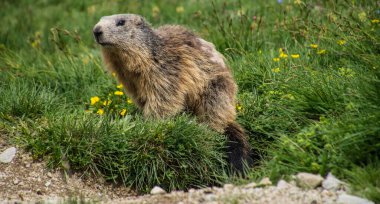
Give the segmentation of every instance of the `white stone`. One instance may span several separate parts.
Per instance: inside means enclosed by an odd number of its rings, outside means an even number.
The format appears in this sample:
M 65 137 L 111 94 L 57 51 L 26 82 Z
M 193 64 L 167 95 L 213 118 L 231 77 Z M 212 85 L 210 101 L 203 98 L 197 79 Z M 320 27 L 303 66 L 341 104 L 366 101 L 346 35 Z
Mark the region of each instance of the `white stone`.
M 277 188 L 279 189 L 283 189 L 291 187 L 292 185 L 288 183 L 284 180 L 279 180 L 277 184 Z
M 49 187 L 51 185 L 51 181 L 47 181 L 45 184 L 46 187 Z
M 3 163 L 8 163 L 12 161 L 16 154 L 16 149 L 15 147 L 11 147 L 7 149 L 0 154 L 0 162 Z
M 259 183 L 259 185 L 268 186 L 268 185 L 272 185 L 272 183 L 268 177 L 266 177 L 262 179 Z
M 13 184 L 16 185 L 20 183 L 20 180 L 16 178 L 13 180 Z
M 204 196 L 205 201 L 210 202 L 211 201 L 215 201 L 217 198 L 217 196 L 213 194 L 208 194 Z
M 47 177 L 52 178 L 54 176 L 49 172 L 45 175 L 47 175 Z
M 257 187 L 257 184 L 254 182 L 252 182 L 244 186 L 245 189 L 253 188 Z
M 223 187 L 225 190 L 232 190 L 235 186 L 232 184 L 224 184 Z
M 159 194 L 165 194 L 166 192 L 166 191 L 162 189 L 162 188 L 158 186 L 154 186 L 150 192 L 150 194 L 154 195 Z
M 355 196 L 350 195 L 346 194 L 342 194 L 338 196 L 337 203 L 342 204 L 373 204 L 375 203 L 366 199 Z
M 324 179 L 319 175 L 312 174 L 308 173 L 298 173 L 296 176 L 297 185 L 302 188 L 311 189 L 313 189 L 320 185 Z
M 322 186 L 324 189 L 336 191 L 340 189 L 343 184 L 343 182 L 338 179 L 333 175 L 330 173 L 329 172 L 325 180 L 322 182 Z

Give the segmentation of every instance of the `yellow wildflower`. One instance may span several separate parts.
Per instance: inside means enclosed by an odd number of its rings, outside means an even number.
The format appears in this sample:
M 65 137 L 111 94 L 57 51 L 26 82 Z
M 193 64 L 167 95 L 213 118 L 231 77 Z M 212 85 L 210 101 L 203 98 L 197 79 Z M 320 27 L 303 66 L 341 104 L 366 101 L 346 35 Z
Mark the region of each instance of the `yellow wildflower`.
M 127 102 L 128 104 L 132 104 L 134 102 L 129 98 L 128 97 Z
M 364 22 L 367 18 L 367 16 L 365 12 L 362 12 L 358 14 L 358 17 L 360 21 Z
M 373 19 L 372 18 L 371 23 L 380 23 L 380 20 L 378 19 Z
M 280 72 L 280 68 L 277 67 L 277 68 L 272 69 L 272 71 L 276 73 Z
M 93 105 L 100 101 L 100 98 L 97 96 L 93 96 L 95 97 L 91 97 L 90 102 L 91 100 L 91 105 Z
M 302 2 L 301 0 L 294 0 L 294 4 L 300 5 Z
M 242 110 L 242 106 L 238 104 L 237 106 L 236 104 L 236 108 L 239 112 L 240 111 Z
M 82 57 L 82 62 L 85 66 L 86 65 L 89 63 L 89 58 L 88 57 L 84 57 L 83 59 Z
M 318 48 L 318 45 L 316 44 L 310 44 L 310 47 L 314 49 Z
M 273 58 L 273 61 L 277 62 L 280 61 L 280 58 Z
M 348 68 L 339 68 L 339 75 L 342 76 L 349 77 L 353 77 L 355 73 L 352 69 Z
M 237 12 L 237 16 L 241 16 L 245 15 L 245 11 L 243 9 L 239 9 Z
M 291 94 L 286 94 L 281 97 L 286 98 L 291 100 L 294 100 L 296 98 Z
M 96 6 L 94 5 L 90 5 L 92 6 L 87 7 L 87 11 L 89 15 L 95 14 L 94 13 L 96 10 Z
M 184 7 L 183 6 L 180 6 L 176 7 L 176 12 L 179 13 L 183 13 L 184 11 Z
M 159 7 L 155 6 L 153 7 L 152 8 L 152 15 L 153 17 L 157 17 L 159 15 L 160 11 Z
M 36 31 L 38 32 L 35 32 L 32 42 L 31 41 L 31 46 L 34 48 L 39 48 L 41 43 L 41 35 L 42 35 L 40 31 Z
M 102 109 L 98 109 L 97 114 L 102 115 L 104 114 L 104 110 Z
M 118 95 L 119 96 L 123 95 L 123 92 L 121 91 L 116 91 L 115 90 L 114 95 Z
M 314 162 L 312 162 L 311 167 L 312 170 L 315 171 L 319 171 L 320 169 L 320 165 L 318 163 Z
M 292 54 L 291 57 L 296 59 L 297 58 L 301 57 L 300 56 L 299 54 Z
M 337 21 L 338 18 L 334 13 L 330 12 L 327 14 L 328 19 L 333 22 Z
M 320 50 L 316 53 L 320 55 L 327 53 L 326 52 L 326 50 L 322 49 L 323 50 Z
M 283 48 L 279 48 L 279 52 L 282 53 L 284 52 L 284 49 Z
M 37 48 L 40 47 L 40 41 L 41 40 L 38 39 L 34 40 L 31 44 L 31 45 L 33 48 Z
M 127 111 L 126 109 L 122 109 L 122 111 L 120 113 L 121 116 L 125 116 L 125 115 Z
M 112 101 L 111 100 L 107 100 L 103 102 L 103 105 L 106 106 L 110 105 Z
M 343 45 L 347 42 L 344 40 L 339 40 L 336 42 L 340 45 Z
M 116 73 L 114 72 L 112 72 L 112 76 L 115 77 L 116 77 Z
M 279 57 L 282 58 L 287 58 L 288 56 L 288 55 L 282 52 L 281 52 Z
M 123 87 L 122 83 L 121 85 L 120 83 L 117 87 L 118 89 L 122 89 Z

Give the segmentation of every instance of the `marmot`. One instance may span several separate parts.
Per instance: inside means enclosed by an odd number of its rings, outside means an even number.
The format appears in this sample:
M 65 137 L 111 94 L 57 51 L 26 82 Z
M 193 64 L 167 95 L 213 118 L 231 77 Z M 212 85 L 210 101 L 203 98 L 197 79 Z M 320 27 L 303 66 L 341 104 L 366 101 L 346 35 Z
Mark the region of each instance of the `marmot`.
M 93 32 L 96 42 L 100 43 L 104 62 L 109 71 L 116 73 L 119 82 L 123 84 L 126 92 L 143 112 L 144 117 L 157 118 L 165 118 L 186 111 L 195 115 L 198 121 L 205 123 L 216 131 L 224 134 L 228 137 L 227 148 L 228 160 L 234 170 L 243 173 L 244 163 L 251 163 L 250 148 L 243 130 L 240 125 L 236 123 L 235 96 L 238 89 L 229 68 L 226 64 L 224 58 L 215 48 L 213 44 L 204 40 L 182 26 L 174 25 L 165 25 L 155 29 L 150 26 L 143 17 L 133 14 L 116 14 L 118 15 L 104 16 L 94 27 Z

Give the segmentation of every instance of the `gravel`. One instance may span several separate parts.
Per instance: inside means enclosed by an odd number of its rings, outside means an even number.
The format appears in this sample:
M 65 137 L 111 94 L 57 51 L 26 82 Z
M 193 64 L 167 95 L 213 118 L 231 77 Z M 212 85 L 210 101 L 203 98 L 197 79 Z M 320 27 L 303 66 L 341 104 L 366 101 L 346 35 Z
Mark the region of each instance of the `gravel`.
M 78 199 L 82 201 L 99 201 L 103 203 L 152 203 L 157 204 L 162 203 L 166 204 L 175 203 L 185 204 L 206 203 L 208 204 L 225 203 L 280 204 L 285 203 L 289 204 L 293 203 L 298 204 L 304 203 L 317 204 L 323 203 L 362 204 L 372 204 L 374 203 L 365 199 L 350 195 L 346 192 L 346 188 L 341 187 L 342 182 L 335 178 L 331 174 L 325 179 L 317 175 L 303 173 L 299 173 L 295 177 L 298 182 L 281 180 L 274 186 L 268 177 L 257 183 L 253 182 L 243 185 L 238 186 L 231 184 L 224 184 L 223 187 L 210 187 L 199 189 L 191 189 L 187 192 L 181 191 L 175 191 L 168 193 L 158 186 L 154 187 L 149 195 L 136 195 L 128 189 L 124 187 L 107 184 L 104 180 L 96 178 L 83 178 L 78 174 L 67 175 L 59 171 L 52 171 L 45 168 L 46 164 L 42 162 L 34 161 L 29 154 L 21 152 L 17 152 L 16 157 L 9 163 L 0 163 L 0 203 L 7 203 L 24 202 L 33 203 L 42 201 L 45 203 L 67 203 L 78 202 Z

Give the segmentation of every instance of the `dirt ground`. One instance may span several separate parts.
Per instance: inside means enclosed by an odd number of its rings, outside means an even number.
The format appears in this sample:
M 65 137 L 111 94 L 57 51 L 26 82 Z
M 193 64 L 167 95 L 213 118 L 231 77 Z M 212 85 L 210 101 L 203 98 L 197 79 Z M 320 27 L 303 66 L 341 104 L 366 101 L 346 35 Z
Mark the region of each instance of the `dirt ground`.
M 19 201 L 34 202 L 46 200 L 55 200 L 58 198 L 63 199 L 86 198 L 92 201 L 103 201 L 131 196 L 135 195 L 130 190 L 122 186 L 117 186 L 103 182 L 104 180 L 96 178 L 83 178 L 78 174 L 67 175 L 63 171 L 51 170 L 46 168 L 46 163 L 39 161 L 33 161 L 32 157 L 28 153 L 21 151 L 17 147 L 17 152 L 15 158 L 9 163 L 0 163 L 0 203 L 14 203 L 14 201 Z M 6 148 L 4 142 L 0 147 L 0 153 Z
M 159 204 L 176 203 L 180 204 L 205 203 L 215 204 L 220 203 L 255 203 L 259 204 L 286 203 L 310 203 L 314 204 L 325 203 L 338 203 L 340 198 L 347 193 L 344 191 L 332 191 L 324 189 L 320 187 L 313 189 L 303 189 L 294 184 L 283 181 L 282 184 L 274 185 L 268 180 L 268 184 L 258 186 L 254 183 L 243 186 L 235 186 L 231 184 L 226 184 L 222 187 L 216 187 L 200 189 L 190 189 L 189 192 L 175 191 L 170 193 L 137 195 L 124 186 L 117 186 L 107 183 L 103 180 L 98 178 L 84 178 L 79 174 L 66 175 L 64 172 L 57 170 L 50 170 L 46 168 L 46 163 L 39 161 L 34 161 L 29 153 L 24 152 L 18 148 L 16 155 L 10 163 L 0 163 L 0 203 L 110 203 L 150 203 Z M 0 153 L 11 145 L 2 142 L 0 137 Z M 351 201 L 342 203 L 351 203 Z

